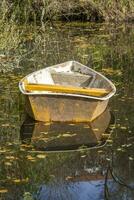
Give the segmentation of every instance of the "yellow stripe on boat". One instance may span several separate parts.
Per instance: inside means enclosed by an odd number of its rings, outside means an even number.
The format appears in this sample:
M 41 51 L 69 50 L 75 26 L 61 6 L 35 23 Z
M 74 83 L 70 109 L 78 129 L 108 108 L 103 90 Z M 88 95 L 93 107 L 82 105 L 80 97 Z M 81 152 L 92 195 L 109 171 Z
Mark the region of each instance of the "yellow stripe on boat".
M 83 95 L 94 96 L 99 97 L 107 95 L 110 91 L 106 89 L 100 88 L 86 88 L 74 87 L 68 86 L 70 87 L 58 85 L 41 84 L 29 84 L 25 83 L 25 90 L 29 92 L 38 91 L 49 91 L 57 93 L 79 94 Z

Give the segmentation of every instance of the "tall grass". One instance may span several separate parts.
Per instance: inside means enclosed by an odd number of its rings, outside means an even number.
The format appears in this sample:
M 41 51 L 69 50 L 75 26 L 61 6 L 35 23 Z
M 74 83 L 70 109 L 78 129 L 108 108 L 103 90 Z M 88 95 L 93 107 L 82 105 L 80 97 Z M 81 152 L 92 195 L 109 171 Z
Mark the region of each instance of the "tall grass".
M 95 2 L 101 10 L 102 10 L 105 21 L 133 21 L 134 19 L 134 1 L 130 0 L 94 0 L 94 4 Z
M 123 20 L 133 20 L 134 18 L 134 1 L 130 0 L 75 0 L 23 0 L 1 0 L 0 3 L 0 20 L 14 21 L 15 22 L 20 24 L 21 23 L 26 23 L 30 22 L 39 23 L 43 23 L 49 20 L 51 21 L 58 20 L 74 20 L 93 21 L 112 20 L 116 21 Z

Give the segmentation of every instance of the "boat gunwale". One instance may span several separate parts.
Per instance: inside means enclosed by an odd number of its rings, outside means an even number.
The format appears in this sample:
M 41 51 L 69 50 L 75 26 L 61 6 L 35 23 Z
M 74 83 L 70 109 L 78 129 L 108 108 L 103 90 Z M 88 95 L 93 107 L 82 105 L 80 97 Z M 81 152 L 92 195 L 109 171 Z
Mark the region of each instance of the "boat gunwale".
M 76 94 L 61 93 L 51 92 L 52 91 L 48 92 L 49 91 L 41 92 L 37 92 L 39 91 L 33 92 L 26 92 L 23 88 L 24 80 L 28 78 L 28 77 L 46 69 L 49 69 L 57 66 L 58 64 L 48 67 L 38 70 L 29 74 L 22 79 L 20 80 L 19 84 L 19 88 L 21 92 L 25 95 L 31 96 L 36 95 L 42 95 L 46 96 L 44 95 L 59 96 L 67 96 L 76 97 L 80 97 L 88 99 L 94 99 L 99 100 L 101 101 L 110 99 L 116 92 L 116 88 L 114 84 L 106 77 L 100 73 L 91 68 L 88 67 L 76 61 L 66 61 L 68 62 L 60 63 L 60 65 L 62 65 L 66 63 L 75 62 L 75 63 L 80 65 L 85 68 L 86 68 L 92 72 L 100 76 L 107 81 L 112 88 L 112 89 L 106 96 L 102 97 L 90 96 L 86 95 Z

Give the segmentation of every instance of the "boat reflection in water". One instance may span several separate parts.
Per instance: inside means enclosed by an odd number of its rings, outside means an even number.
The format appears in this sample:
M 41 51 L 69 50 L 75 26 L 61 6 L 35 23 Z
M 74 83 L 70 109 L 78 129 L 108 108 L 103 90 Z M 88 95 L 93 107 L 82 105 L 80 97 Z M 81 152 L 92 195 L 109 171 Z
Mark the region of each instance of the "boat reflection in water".
M 111 132 L 111 128 L 110 128 L 114 121 L 114 119 L 110 111 L 107 109 L 107 110 L 95 120 L 90 123 L 61 123 L 55 122 L 49 123 L 39 122 L 35 121 L 30 118 L 27 118 L 24 122 L 21 127 L 20 135 L 22 142 L 23 143 L 32 144 L 36 150 L 54 151 L 75 150 L 83 148 L 89 148 L 104 145 Z

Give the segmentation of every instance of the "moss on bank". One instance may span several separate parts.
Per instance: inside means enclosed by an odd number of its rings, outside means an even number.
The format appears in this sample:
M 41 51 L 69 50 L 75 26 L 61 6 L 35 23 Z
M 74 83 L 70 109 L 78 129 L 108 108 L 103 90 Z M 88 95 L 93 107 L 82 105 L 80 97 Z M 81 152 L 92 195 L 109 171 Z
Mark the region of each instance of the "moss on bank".
M 69 21 L 73 20 L 90 21 L 130 21 L 134 20 L 134 1 L 130 0 L 70 0 L 72 1 L 66 0 L 1 0 L 0 5 L 0 19 L 3 20 L 11 20 L 20 23 L 26 23 L 30 21 L 34 21 L 35 23 L 39 22 L 42 23 L 48 20 L 52 21 L 57 20 L 65 20 Z

